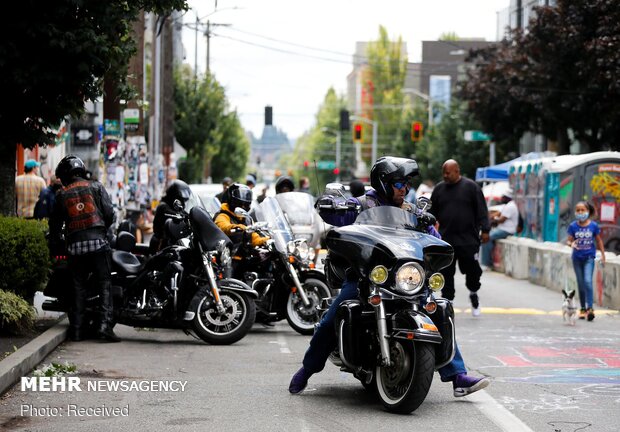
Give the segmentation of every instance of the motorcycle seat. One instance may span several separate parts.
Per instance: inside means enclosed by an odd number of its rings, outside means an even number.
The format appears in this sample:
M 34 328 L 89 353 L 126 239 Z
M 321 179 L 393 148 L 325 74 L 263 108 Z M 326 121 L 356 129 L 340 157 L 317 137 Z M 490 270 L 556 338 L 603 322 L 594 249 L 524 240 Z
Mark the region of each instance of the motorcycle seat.
M 112 260 L 116 267 L 126 274 L 133 275 L 138 274 L 142 267 L 142 264 L 138 258 L 134 255 L 128 252 L 116 250 L 112 254 Z

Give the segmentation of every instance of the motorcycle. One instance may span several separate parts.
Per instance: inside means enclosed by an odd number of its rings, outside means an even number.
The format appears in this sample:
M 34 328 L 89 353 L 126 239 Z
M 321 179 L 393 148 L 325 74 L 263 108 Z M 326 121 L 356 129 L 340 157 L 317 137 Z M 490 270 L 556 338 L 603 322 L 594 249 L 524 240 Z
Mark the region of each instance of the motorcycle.
M 359 298 L 342 302 L 337 311 L 335 325 L 338 344 L 329 360 L 346 372 L 352 373 L 368 390 L 375 391 L 388 411 L 398 413 L 409 413 L 417 409 L 424 400 L 430 388 L 434 371 L 449 363 L 455 355 L 453 308 L 450 301 L 436 297 L 434 293 L 443 287 L 444 279 L 439 270 L 449 265 L 453 258 L 453 248 L 447 243 L 426 233 L 426 226 L 435 218 L 424 212 L 431 203 L 421 200 L 422 217 L 393 206 L 378 206 L 361 212 L 353 225 L 334 228 L 326 235 L 327 256 L 325 260 L 325 271 L 330 287 L 340 287 L 345 279 L 358 281 Z M 325 314 L 334 298 L 322 302 L 321 310 Z M 342 210 L 352 210 L 351 204 L 338 204 Z
M 227 345 L 238 341 L 248 333 L 255 319 L 256 307 L 254 301 L 259 295 L 243 282 L 230 278 L 231 270 L 230 240 L 214 223 L 206 210 L 200 206 L 195 206 L 187 213 L 180 202 L 175 200 L 174 207 L 180 214 L 169 214 L 165 226 L 166 235 L 175 243 L 152 255 L 140 258 L 131 252 L 135 246 L 135 237 L 127 232 L 119 232 L 112 254 L 112 289 L 114 323 L 143 328 L 174 328 L 193 332 L 205 342 L 217 345 Z M 54 270 L 44 294 L 57 298 L 43 302 L 43 310 L 68 311 L 71 290 L 67 289 L 70 277 L 65 258 L 61 256 L 54 264 Z M 98 295 L 87 295 L 86 317 L 94 324 L 97 311 Z
M 321 219 L 314 207 L 314 200 L 311 194 L 301 192 L 288 192 L 276 194 L 275 198 L 280 206 L 291 226 L 295 239 L 306 239 L 310 248 L 314 249 L 316 254 L 321 247 L 321 241 L 324 239 L 326 231 L 326 225 Z
M 245 233 L 256 232 L 271 238 L 266 247 L 254 248 L 246 242 L 240 242 L 237 254 L 240 258 L 236 264 L 235 276 L 243 280 L 259 293 L 259 297 L 256 301 L 257 309 L 257 320 L 268 323 L 281 320 L 285 318 L 291 327 L 300 334 L 311 335 L 319 318 L 318 307 L 322 298 L 331 296 L 324 274 L 314 269 L 314 250 L 309 247 L 305 239 L 295 239 L 290 225 L 274 197 L 267 197 L 264 201 L 245 215 L 248 221 Z M 236 213 L 243 213 L 243 209 L 236 209 Z

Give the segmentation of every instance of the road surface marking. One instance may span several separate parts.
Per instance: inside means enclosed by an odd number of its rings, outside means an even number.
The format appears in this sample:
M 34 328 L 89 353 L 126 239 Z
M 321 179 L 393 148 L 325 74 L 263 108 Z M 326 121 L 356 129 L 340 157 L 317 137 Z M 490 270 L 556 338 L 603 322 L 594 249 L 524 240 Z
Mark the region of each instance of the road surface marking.
M 551 315 L 562 316 L 562 310 L 548 311 L 532 308 L 511 308 L 489 307 L 482 307 L 481 310 L 482 314 L 505 314 L 528 315 Z M 616 315 L 620 313 L 619 311 L 611 310 L 596 310 L 596 315 Z M 454 308 L 454 313 L 464 313 L 471 314 L 471 308 L 461 309 L 463 308 Z
M 467 396 L 467 400 L 474 402 L 477 408 L 490 420 L 500 428 L 503 432 L 533 432 L 533 430 L 524 423 L 507 409 L 498 402 L 484 390 L 481 390 L 473 394 Z

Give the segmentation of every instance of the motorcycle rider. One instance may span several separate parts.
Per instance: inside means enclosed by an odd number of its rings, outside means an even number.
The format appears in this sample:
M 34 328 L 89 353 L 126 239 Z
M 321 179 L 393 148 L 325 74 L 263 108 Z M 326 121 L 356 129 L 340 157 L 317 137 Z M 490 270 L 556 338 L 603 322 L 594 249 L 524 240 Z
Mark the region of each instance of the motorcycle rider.
M 106 237 L 106 231 L 114 221 L 114 212 L 111 200 L 103 185 L 97 181 L 87 180 L 87 172 L 83 161 L 75 155 L 67 155 L 60 161 L 55 171 L 56 177 L 60 179 L 64 187 L 57 192 L 56 200 L 49 222 L 51 244 L 59 244 L 64 223 L 65 229 L 65 237 L 73 283 L 72 303 L 69 312 L 70 327 L 69 338 L 74 341 L 80 341 L 86 339 L 85 302 L 87 291 L 87 281 L 89 274 L 100 298 L 98 323 L 96 329 L 96 337 L 112 342 L 119 342 L 120 338 L 113 331 L 113 315 L 111 295 L 111 264 L 110 249 Z
M 336 226 L 345 226 L 353 223 L 360 212 L 369 208 L 386 205 L 398 207 L 408 211 L 417 212 L 417 208 L 404 200 L 409 187 L 409 181 L 418 171 L 418 164 L 411 159 L 387 156 L 379 158 L 374 164 L 370 173 L 372 190 L 360 197 L 347 199 L 347 203 L 355 204 L 356 208 L 345 212 L 336 212 L 320 208 L 320 214 L 326 222 Z M 358 298 L 357 280 L 348 278 L 344 281 L 340 293 L 318 325 L 310 342 L 310 346 L 304 355 L 303 366 L 293 375 L 289 387 L 289 393 L 298 394 L 304 390 L 310 377 L 323 369 L 330 354 L 338 345 L 334 325 L 337 309 L 343 301 Z M 468 376 L 461 354 L 455 340 L 455 355 L 450 363 L 439 369 L 442 382 L 453 382 L 454 397 L 465 396 L 486 387 L 490 382 L 487 377 L 479 378 Z M 334 196 L 323 196 L 318 201 L 319 205 L 334 202 Z M 439 238 L 440 235 L 430 223 L 427 232 Z M 421 218 L 429 218 L 429 214 L 421 214 Z
M 177 210 L 174 209 L 173 205 L 175 200 L 179 200 L 185 207 L 191 196 L 191 191 L 188 184 L 181 180 L 173 180 L 166 189 L 165 193 L 156 209 L 153 224 L 153 234 L 149 246 L 151 253 L 159 251 L 168 245 L 168 241 L 165 237 L 165 222 L 171 217 L 167 214 L 178 214 Z
M 294 183 L 291 177 L 287 176 L 281 176 L 276 180 L 275 187 L 276 194 L 287 192 L 292 192 L 295 188 Z
M 239 243 L 246 228 L 246 219 L 244 215 L 235 213 L 234 209 L 241 208 L 247 212 L 250 210 L 253 197 L 251 189 L 246 185 L 235 183 L 228 188 L 228 202 L 223 203 L 220 210 L 214 217 L 214 222 L 223 232 L 229 236 L 234 243 Z M 251 246 L 263 246 L 269 239 L 269 237 L 264 237 L 253 231 L 250 237 Z

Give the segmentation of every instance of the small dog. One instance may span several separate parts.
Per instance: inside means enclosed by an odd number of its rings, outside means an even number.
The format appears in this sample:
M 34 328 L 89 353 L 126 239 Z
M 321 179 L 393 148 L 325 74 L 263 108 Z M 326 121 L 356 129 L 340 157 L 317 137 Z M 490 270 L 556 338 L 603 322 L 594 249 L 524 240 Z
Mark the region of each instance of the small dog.
M 574 298 L 575 294 L 575 290 L 570 290 L 566 288 L 562 290 L 563 295 L 562 312 L 564 322 L 566 322 L 570 325 L 574 326 L 576 322 L 577 314 L 577 309 Z

